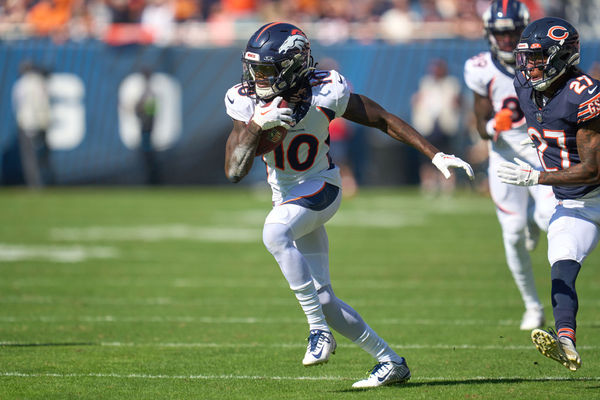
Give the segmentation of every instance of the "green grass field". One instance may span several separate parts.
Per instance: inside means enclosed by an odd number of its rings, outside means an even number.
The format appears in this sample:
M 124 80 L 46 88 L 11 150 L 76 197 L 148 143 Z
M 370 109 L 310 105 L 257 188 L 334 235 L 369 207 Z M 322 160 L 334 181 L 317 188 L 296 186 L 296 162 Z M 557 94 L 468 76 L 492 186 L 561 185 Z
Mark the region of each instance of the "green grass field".
M 520 297 L 505 264 L 500 231 L 490 199 L 463 192 L 451 198 L 428 200 L 409 190 L 363 190 L 356 198 L 345 200 L 340 211 L 327 226 L 330 238 L 332 279 L 337 295 L 353 306 L 396 351 L 407 358 L 413 377 L 407 385 L 355 392 L 349 388 L 375 364 L 371 357 L 338 334 L 338 350 L 327 365 L 306 369 L 301 364 L 308 332 L 305 319 L 275 262 L 261 244 L 261 227 L 270 206 L 270 193 L 236 189 L 73 189 L 38 192 L 2 189 L 0 199 L 0 399 L 100 398 L 105 399 L 393 399 L 600 399 L 600 248 L 586 262 L 577 282 L 580 301 L 578 340 L 583 366 L 576 374 L 539 354 L 518 326 L 523 311 Z M 532 255 L 538 287 L 551 323 L 550 272 L 546 257 L 546 239 Z

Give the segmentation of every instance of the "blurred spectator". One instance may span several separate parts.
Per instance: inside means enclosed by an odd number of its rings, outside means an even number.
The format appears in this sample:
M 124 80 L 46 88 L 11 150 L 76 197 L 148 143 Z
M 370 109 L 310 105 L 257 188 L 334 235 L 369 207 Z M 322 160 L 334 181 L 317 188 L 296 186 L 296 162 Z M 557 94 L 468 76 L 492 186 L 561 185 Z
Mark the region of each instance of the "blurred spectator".
M 28 11 L 26 18 L 27 23 L 31 25 L 36 34 L 45 36 L 50 35 L 57 37 L 57 35 L 65 35 L 68 31 L 68 23 L 70 20 L 72 12 L 72 6 L 77 5 L 75 1 L 71 0 L 41 0 Z
M 380 23 L 381 34 L 384 39 L 393 42 L 401 42 L 410 40 L 413 34 L 413 29 L 415 29 L 415 21 L 419 21 L 420 17 L 411 10 L 409 0 L 393 0 L 392 5 L 394 6 L 381 14 Z
M 243 18 L 251 16 L 257 12 L 258 6 L 258 0 L 221 0 L 222 7 L 223 11 L 231 15 L 236 19 Z
M 47 72 L 30 61 L 24 61 L 20 67 L 20 77 L 15 83 L 12 90 L 13 109 L 16 115 L 18 130 L 19 146 L 21 161 L 25 182 L 29 186 L 33 188 L 39 188 L 53 181 L 53 175 L 49 161 L 49 152 L 46 140 L 46 136 L 50 123 L 50 102 L 47 87 Z
M 155 38 L 151 32 L 140 25 L 141 15 L 144 8 L 143 0 L 106 0 L 111 13 L 111 22 L 103 39 L 108 43 L 112 45 L 143 44 L 149 44 L 153 42 Z
M 458 133 L 461 112 L 460 85 L 458 78 L 449 75 L 446 60 L 436 59 L 430 63 L 429 73 L 420 80 L 418 92 L 414 94 L 412 101 L 413 105 L 413 113 L 412 118 L 413 126 L 435 146 L 442 151 L 448 153 L 453 153 L 453 139 Z M 455 175 L 453 174 L 450 179 L 445 179 L 431 163 L 429 159 L 422 158 L 419 172 L 422 191 L 427 194 L 451 193 L 455 186 Z
M 174 38 L 175 28 L 175 4 L 170 0 L 147 0 L 146 5 L 141 14 L 141 25 L 146 31 L 152 35 L 154 43 L 160 45 L 166 45 L 172 42 Z
M 27 36 L 34 32 L 38 35 L 49 36 L 56 40 L 79 39 L 90 37 L 102 38 L 113 44 L 152 43 L 155 37 L 159 44 L 173 43 L 194 46 L 218 45 L 227 46 L 239 41 L 244 42 L 249 24 L 258 25 L 262 22 L 287 20 L 302 24 L 320 43 L 333 44 L 352 39 L 366 44 L 381 39 L 393 42 L 405 42 L 411 40 L 455 37 L 480 38 L 482 27 L 480 18 L 490 0 L 331 0 L 327 1 L 309 0 L 6 0 L 0 3 L 0 37 L 7 38 Z M 600 0 L 523 0 L 530 10 L 532 21 L 548 14 L 562 17 L 579 26 L 580 35 L 585 39 L 600 37 L 600 24 L 595 23 L 600 17 Z M 139 29 L 142 22 L 148 29 Z
M 202 1 L 194 0 L 174 0 L 173 8 L 174 12 L 175 22 L 182 22 L 187 21 L 191 19 L 198 19 L 201 15 L 201 10 L 199 6 Z

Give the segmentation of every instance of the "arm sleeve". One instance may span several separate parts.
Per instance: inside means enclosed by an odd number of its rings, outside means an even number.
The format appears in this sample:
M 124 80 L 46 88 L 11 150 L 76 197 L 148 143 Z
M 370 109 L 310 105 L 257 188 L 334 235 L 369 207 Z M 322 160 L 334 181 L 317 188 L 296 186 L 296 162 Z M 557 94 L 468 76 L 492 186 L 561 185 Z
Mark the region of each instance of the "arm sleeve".
M 233 119 L 248 123 L 252 117 L 254 112 L 254 105 L 253 101 L 250 97 L 239 94 L 239 85 L 236 85 L 228 90 L 225 96 L 224 100 L 227 114 Z
M 350 88 L 345 78 L 335 70 L 330 70 L 330 82 L 325 84 L 322 91 L 325 102 L 324 106 L 334 111 L 335 113 L 335 118 L 340 117 L 345 113 L 350 95 Z
M 581 93 L 577 95 L 574 89 L 568 93 L 573 97 L 573 101 L 577 108 L 577 114 L 576 123 L 579 125 L 600 116 L 600 81 L 592 80 L 589 76 L 585 76 L 594 83 L 581 89 Z
M 488 82 L 484 78 L 484 70 L 481 66 L 477 66 L 473 57 L 465 62 L 464 71 L 464 80 L 466 85 L 474 92 L 482 96 L 488 96 Z

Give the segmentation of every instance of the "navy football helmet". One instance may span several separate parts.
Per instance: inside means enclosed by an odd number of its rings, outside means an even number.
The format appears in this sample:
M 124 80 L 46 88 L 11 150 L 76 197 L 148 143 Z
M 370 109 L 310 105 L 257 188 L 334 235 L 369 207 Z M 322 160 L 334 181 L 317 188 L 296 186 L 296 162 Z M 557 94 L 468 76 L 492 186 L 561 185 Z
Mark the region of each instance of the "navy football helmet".
M 311 57 L 309 40 L 302 30 L 293 25 L 286 23 L 273 22 L 263 26 L 254 33 L 249 40 L 242 58 L 243 66 L 242 83 L 249 88 L 248 92 L 255 94 L 257 98 L 267 101 L 291 89 L 299 88 L 302 81 L 314 70 L 312 57 Z
M 529 22 L 530 14 L 528 8 L 522 3 L 516 0 L 495 0 L 487 9 L 482 16 L 485 32 L 492 54 L 504 65 L 510 67 L 512 73 L 515 63 L 514 50 L 519 40 L 521 33 Z M 498 38 L 506 34 L 508 38 L 499 43 Z
M 538 91 L 544 91 L 558 78 L 570 68 L 579 64 L 580 58 L 580 50 L 579 35 L 577 31 L 568 21 L 555 17 L 545 17 L 531 23 L 523 32 L 519 43 L 515 52 L 516 56 L 517 68 L 523 72 L 523 77 Z M 543 77 L 532 79 L 530 73 L 534 68 L 543 71 Z

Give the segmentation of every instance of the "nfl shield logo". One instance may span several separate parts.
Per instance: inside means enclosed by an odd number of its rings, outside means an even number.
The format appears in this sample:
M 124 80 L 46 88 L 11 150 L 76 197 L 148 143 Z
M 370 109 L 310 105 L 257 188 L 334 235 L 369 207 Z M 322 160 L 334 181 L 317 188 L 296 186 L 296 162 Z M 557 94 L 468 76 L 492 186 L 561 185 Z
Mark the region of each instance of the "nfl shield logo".
M 539 122 L 537 123 L 541 123 L 542 121 L 542 113 L 540 112 L 536 112 L 535 116 L 537 121 Z

